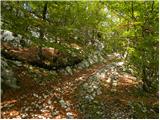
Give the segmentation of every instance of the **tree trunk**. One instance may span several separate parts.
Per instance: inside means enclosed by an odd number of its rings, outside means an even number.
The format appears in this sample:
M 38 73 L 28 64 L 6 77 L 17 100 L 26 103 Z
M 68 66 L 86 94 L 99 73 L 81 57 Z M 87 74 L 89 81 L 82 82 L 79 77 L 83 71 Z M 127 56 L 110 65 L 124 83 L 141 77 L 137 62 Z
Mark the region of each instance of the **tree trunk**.
M 39 62 L 42 62 L 44 58 L 43 59 L 42 52 L 42 46 L 41 44 L 38 48 L 39 52 L 38 50 L 39 59 L 40 57 Z M 46 18 L 47 10 L 47 6 L 48 2 L 46 2 L 44 6 L 42 16 L 43 16 L 43 20 L 47 19 Z M 40 40 L 43 40 L 44 36 L 44 33 L 43 28 L 40 28 Z

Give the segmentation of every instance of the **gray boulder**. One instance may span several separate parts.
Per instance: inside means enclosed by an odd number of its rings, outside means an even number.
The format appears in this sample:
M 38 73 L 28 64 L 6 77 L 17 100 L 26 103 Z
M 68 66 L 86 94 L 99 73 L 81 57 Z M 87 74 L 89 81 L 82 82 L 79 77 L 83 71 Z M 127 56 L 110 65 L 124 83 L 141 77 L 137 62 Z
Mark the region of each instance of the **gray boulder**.
M 16 34 L 10 31 L 6 30 L 1 30 L 1 34 L 0 39 L 3 41 L 1 42 L 5 42 L 9 43 L 15 47 L 21 47 L 30 46 L 32 44 L 31 40 L 25 39 L 20 35 L 18 34 Z
M 68 72 L 71 76 L 73 73 L 71 67 L 67 66 L 66 68 L 67 74 Z
M 94 60 L 93 59 L 89 57 L 88 60 L 88 61 L 91 65 L 94 64 Z
M 14 64 L 15 66 L 15 64 L 9 61 L 2 57 L 1 60 L 1 80 L 2 88 L 5 89 L 2 87 L 7 86 L 11 88 L 17 89 L 20 88 L 17 84 L 17 80 L 14 74 L 13 69 L 12 68 Z
M 87 60 L 84 60 L 84 63 L 85 67 L 89 67 L 89 64 Z

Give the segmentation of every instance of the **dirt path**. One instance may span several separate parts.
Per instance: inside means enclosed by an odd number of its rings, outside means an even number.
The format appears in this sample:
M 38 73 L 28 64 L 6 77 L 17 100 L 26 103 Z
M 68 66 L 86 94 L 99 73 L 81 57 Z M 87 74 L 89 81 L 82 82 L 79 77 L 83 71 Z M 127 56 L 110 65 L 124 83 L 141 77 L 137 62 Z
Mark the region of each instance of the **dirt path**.
M 91 118 L 92 116 L 95 118 L 130 118 L 130 111 L 127 104 L 129 100 L 136 99 L 136 96 L 131 95 L 130 91 L 134 86 L 132 79 L 126 77 L 122 75 L 119 79 L 120 86 L 117 86 L 117 92 L 111 92 L 109 87 L 108 88 L 103 85 L 103 80 L 100 84 L 102 92 L 101 94 L 96 96 L 93 100 L 87 101 L 82 97 L 89 93 L 81 88 L 86 84 L 88 85 L 87 87 L 89 88 L 88 78 L 93 75 L 96 74 L 97 70 L 101 69 L 105 66 L 111 62 L 106 63 L 96 64 L 86 69 L 76 72 L 72 75 L 59 75 L 62 77 L 57 78 L 59 82 L 51 81 L 45 82 L 45 84 L 40 84 L 36 83 L 30 76 L 23 67 L 17 70 L 18 77 L 22 79 L 21 84 L 20 82 L 21 88 L 20 90 L 14 90 L 8 89 L 4 94 L 1 104 L 1 117 L 4 118 L 53 118 L 51 119 L 58 118 Z M 95 108 L 96 109 L 95 113 L 91 111 Z
M 23 80 L 21 84 L 21 89 L 19 90 L 12 90 L 8 88 L 7 92 L 6 90 L 3 97 L 2 98 L 1 107 L 2 105 L 1 113 L 1 117 L 4 118 L 35 118 L 40 117 L 40 118 L 44 116 L 46 118 L 54 118 L 52 114 L 51 116 L 52 109 L 54 112 L 54 109 L 59 110 L 58 116 L 55 115 L 55 118 L 61 118 L 65 117 L 65 111 L 63 107 L 61 107 L 61 103 L 59 106 L 59 101 L 65 99 L 70 100 L 71 94 L 74 90 L 79 84 L 79 83 L 83 81 L 76 81 L 76 78 L 82 77 L 82 75 L 85 79 L 95 72 L 98 69 L 105 65 L 103 64 L 97 64 L 88 69 L 82 70 L 78 72 L 71 76 L 69 75 L 62 76 L 60 81 L 56 83 L 54 81 L 52 82 L 47 82 L 46 84 L 42 85 L 37 84 L 34 80 L 32 80 L 28 74 L 25 74 L 25 69 L 21 68 L 17 72 L 18 76 L 22 78 L 23 78 Z M 76 117 L 78 112 L 73 109 L 69 110 L 73 112 L 74 112 L 74 117 Z M 46 110 L 44 110 L 44 114 L 42 108 L 43 108 L 46 107 Z M 73 101 L 69 101 L 67 102 L 71 102 Z M 49 102 L 51 101 L 52 103 Z

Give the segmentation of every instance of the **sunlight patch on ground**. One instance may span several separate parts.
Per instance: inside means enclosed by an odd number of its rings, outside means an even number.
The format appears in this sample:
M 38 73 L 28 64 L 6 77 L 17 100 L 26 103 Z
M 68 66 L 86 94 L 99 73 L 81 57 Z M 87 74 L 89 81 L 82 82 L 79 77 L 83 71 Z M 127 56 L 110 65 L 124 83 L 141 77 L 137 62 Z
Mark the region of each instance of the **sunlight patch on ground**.
M 103 79 L 107 76 L 106 75 L 105 73 L 97 73 L 96 77 L 101 78 L 99 79 Z
M 20 113 L 20 112 L 15 110 L 11 110 L 9 111 L 3 112 L 2 111 L 1 116 L 6 115 L 12 117 L 18 116 Z
M 16 103 L 18 101 L 16 100 L 7 100 L 9 101 L 4 101 L 3 104 L 9 104 Z

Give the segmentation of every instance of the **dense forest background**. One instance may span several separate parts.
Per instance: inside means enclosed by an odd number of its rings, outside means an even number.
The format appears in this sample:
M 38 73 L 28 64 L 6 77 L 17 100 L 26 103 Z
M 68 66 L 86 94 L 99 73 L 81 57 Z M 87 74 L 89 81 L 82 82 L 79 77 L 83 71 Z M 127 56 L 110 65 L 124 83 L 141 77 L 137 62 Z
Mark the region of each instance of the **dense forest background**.
M 1 80 L 2 88 L 1 92 L 2 104 L 1 114 L 2 118 L 13 118 L 17 117 L 24 118 L 36 118 L 41 115 L 42 108 L 36 108 L 35 113 L 25 109 L 24 105 L 34 107 L 30 104 L 23 102 L 25 98 L 29 99 L 25 102 L 31 102 L 31 98 L 41 94 L 46 87 L 50 94 L 54 92 L 56 98 L 48 102 L 49 106 L 56 99 L 58 99 L 54 107 L 50 108 L 49 115 L 51 114 L 50 118 L 64 118 L 66 113 L 59 110 L 55 107 L 58 104 L 65 110 L 65 99 L 73 100 L 79 106 L 71 108 L 76 113 L 66 112 L 67 118 L 158 118 L 158 114 L 159 78 L 159 10 L 158 1 L 71 1 L 38 1 L 1 1 Z M 116 86 L 122 86 L 120 79 L 126 75 L 131 76 L 131 83 L 124 86 L 121 95 L 119 88 L 112 90 L 115 81 L 119 81 L 119 84 L 115 82 Z M 57 98 L 55 88 L 58 84 L 64 91 L 63 95 L 71 96 L 74 98 Z M 123 113 L 117 110 L 117 117 L 114 113 L 118 107 L 123 106 L 122 101 L 117 103 L 121 97 L 125 99 L 125 103 L 126 107 Z M 126 92 L 125 88 L 133 85 L 133 81 L 136 83 L 130 92 Z M 74 94 L 67 94 L 66 91 L 73 91 L 75 86 Z M 85 81 L 80 79 L 85 76 L 79 76 L 86 73 Z M 72 85 L 64 84 L 66 81 L 71 81 Z M 131 113 L 123 116 L 125 110 Z M 89 79 L 96 79 L 97 84 Z M 8 102 L 15 100 L 14 105 Z M 37 112 L 39 116 L 31 116 Z M 99 86 L 89 86 L 94 83 Z M 105 86 L 104 83 L 109 84 L 109 88 Z M 88 68 L 95 72 L 86 71 Z M 90 93 L 95 94 L 89 98 Z M 87 98 L 88 103 L 83 104 Z M 106 104 L 107 108 L 101 109 Z M 88 93 L 83 91 L 90 89 Z M 47 98 L 39 98 L 42 101 Z M 26 95 L 22 100 L 20 97 Z M 108 95 L 113 98 L 110 100 Z M 86 80 L 91 83 L 85 83 Z M 71 86 L 66 89 L 65 86 Z M 106 103 L 109 98 L 110 102 Z M 23 105 L 24 110 L 21 109 Z M 24 111 L 28 113 L 23 114 Z M 95 69 L 99 71 L 97 73 Z M 111 112 L 107 111 L 114 110 Z M 92 91 L 97 91 L 96 93 Z

